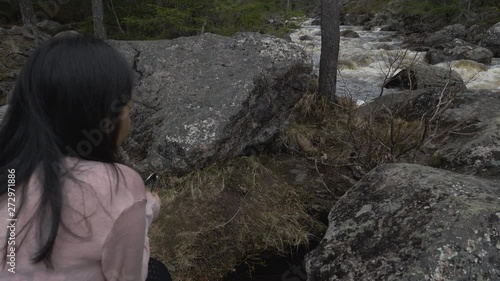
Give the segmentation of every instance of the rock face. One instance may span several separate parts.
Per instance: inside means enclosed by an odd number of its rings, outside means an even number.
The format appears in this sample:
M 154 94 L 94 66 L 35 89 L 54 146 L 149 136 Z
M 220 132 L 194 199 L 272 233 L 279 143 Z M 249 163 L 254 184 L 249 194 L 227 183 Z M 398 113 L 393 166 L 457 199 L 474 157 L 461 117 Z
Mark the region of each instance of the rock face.
M 325 236 L 317 248 L 306 256 L 306 269 L 309 281 L 342 280 L 347 281 L 370 280 L 386 280 L 391 281 L 402 280 L 415 281 L 428 280 L 457 281 L 480 280 L 489 281 L 500 280 L 500 182 L 486 180 L 413 164 L 384 164 L 370 172 L 338 201 L 329 214 L 329 227 Z
M 427 52 L 426 57 L 429 64 L 434 64 L 456 60 L 471 60 L 485 64 L 491 63 L 493 57 L 493 53 L 488 49 L 471 44 L 463 40 L 459 39 L 455 39 L 449 42 L 435 45 Z
M 499 22 L 489 29 L 488 29 L 483 38 L 480 45 L 492 51 L 495 57 L 500 57 L 500 22 Z
M 390 88 L 409 89 L 413 90 L 429 88 L 440 88 L 447 87 L 452 88 L 465 89 L 465 85 L 460 75 L 455 71 L 439 67 L 422 64 L 418 64 L 411 67 L 403 69 L 390 78 L 384 86 L 384 88 Z
M 125 146 L 126 156 L 137 170 L 144 172 L 155 171 L 182 174 L 219 160 L 237 156 L 247 148 L 256 147 L 269 141 L 277 131 L 285 125 L 291 109 L 301 97 L 311 78 L 312 63 L 299 46 L 290 44 L 283 40 L 254 33 L 236 34 L 232 38 L 209 34 L 172 40 L 152 41 L 110 41 L 114 46 L 123 53 L 133 66 L 137 76 L 136 89 L 136 111 L 131 115 L 133 127 L 131 135 Z
M 500 91 L 483 91 L 459 93 L 456 98 L 455 106 L 445 111 L 441 119 L 442 126 L 454 128 L 453 132 L 444 137 L 442 140 L 438 140 L 433 144 L 437 149 L 434 153 L 434 157 L 440 160 L 440 166 L 460 173 L 479 176 L 483 177 L 500 179 L 500 113 L 497 108 L 500 108 Z

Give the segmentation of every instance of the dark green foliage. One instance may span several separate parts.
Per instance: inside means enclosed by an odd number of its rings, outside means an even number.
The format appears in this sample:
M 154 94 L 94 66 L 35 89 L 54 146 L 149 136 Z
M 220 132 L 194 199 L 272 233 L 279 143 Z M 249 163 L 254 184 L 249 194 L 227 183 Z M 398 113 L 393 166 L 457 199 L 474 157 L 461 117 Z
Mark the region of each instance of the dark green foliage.
M 166 7 L 161 7 L 153 5 L 148 5 L 149 11 L 142 15 L 136 16 L 124 17 L 122 21 L 127 30 L 129 30 L 128 34 L 124 35 L 126 37 L 139 39 L 158 38 L 173 38 L 181 36 L 186 36 L 195 34 L 201 30 L 203 19 L 192 16 L 193 12 L 189 9 L 183 11 L 178 9 Z
M 343 13 L 360 14 L 368 14 L 373 15 L 385 9 L 390 9 L 402 15 L 405 15 L 413 21 L 416 25 L 421 24 L 426 24 L 431 28 L 438 29 L 446 25 L 457 23 L 461 23 L 468 26 L 477 24 L 488 27 L 500 21 L 500 1 L 496 0 L 369 0 L 365 1 L 350 1 L 344 8 Z
M 304 12 L 294 9 L 294 7 L 304 8 L 310 6 L 311 0 L 183 0 L 167 0 L 161 1 L 149 0 L 103 0 L 106 27 L 109 38 L 118 39 L 166 39 L 199 34 L 203 32 L 208 32 L 229 35 L 242 31 L 248 31 L 268 33 L 280 36 L 285 36 L 293 25 L 287 21 L 292 17 L 303 16 Z M 57 21 L 85 34 L 92 34 L 92 15 L 90 2 L 86 0 L 53 0 L 49 12 L 43 5 L 46 1 L 34 2 L 35 12 L 45 18 Z M 1 6 L 0 17 L 9 24 L 20 24 L 20 14 L 16 4 L 4 4 L 0 1 L 0 5 L 7 5 L 8 7 Z M 269 19 L 275 19 L 274 24 Z M 154 5 L 162 2 L 160 6 Z
M 166 0 L 162 1 L 150 0 L 103 0 L 108 37 L 115 39 L 158 39 L 194 35 L 207 32 L 229 35 L 242 31 L 260 32 L 285 37 L 294 25 L 287 20 L 293 17 L 302 16 L 312 10 L 318 11 L 318 0 Z M 467 25 L 478 24 L 489 27 L 500 20 L 500 1 L 496 0 L 370 0 L 355 4 L 362 1 L 352 1 L 343 8 L 343 13 L 357 13 L 374 14 L 385 8 L 395 9 L 412 17 L 415 21 L 437 25 L 460 22 Z M 92 16 L 90 0 L 52 0 L 50 1 L 33 1 L 35 11 L 42 19 L 46 18 L 57 21 L 86 34 L 92 34 Z M 22 23 L 17 1 L 0 1 L 0 24 L 4 23 L 6 27 Z M 158 2 L 162 2 L 162 7 L 154 5 Z

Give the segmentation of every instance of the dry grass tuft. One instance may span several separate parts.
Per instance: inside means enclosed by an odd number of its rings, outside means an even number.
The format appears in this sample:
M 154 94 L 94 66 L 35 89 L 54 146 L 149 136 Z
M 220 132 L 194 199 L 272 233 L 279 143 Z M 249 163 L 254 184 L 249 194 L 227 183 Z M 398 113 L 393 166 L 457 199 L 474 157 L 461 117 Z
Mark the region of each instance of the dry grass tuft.
M 310 91 L 303 98 L 295 109 L 295 117 L 286 129 L 282 131 L 278 139 L 278 146 L 292 153 L 297 153 L 313 161 L 318 161 L 323 165 L 335 166 L 340 169 L 356 167 L 356 173 L 362 175 L 382 163 L 407 161 L 411 153 L 419 149 L 426 137 L 427 129 L 425 120 L 409 121 L 396 116 L 396 112 L 384 111 L 367 114 L 358 114 L 359 107 L 354 100 L 347 97 L 337 97 L 336 104 L 331 105 L 322 100 L 315 91 Z M 353 177 L 352 182 L 356 181 L 359 177 Z
M 275 253 L 286 254 L 292 252 L 294 248 L 307 244 L 313 233 L 323 226 L 308 215 L 305 209 L 309 196 L 301 188 L 288 185 L 268 169 L 255 157 L 235 159 L 220 167 L 211 166 L 181 178 L 165 177 L 161 179 L 164 187 L 160 194 L 163 205 L 159 220 L 153 224 L 150 235 L 152 255 L 167 263 L 176 280 L 220 280 L 237 265 L 245 262 L 251 266 L 262 262 L 261 258 L 267 253 Z

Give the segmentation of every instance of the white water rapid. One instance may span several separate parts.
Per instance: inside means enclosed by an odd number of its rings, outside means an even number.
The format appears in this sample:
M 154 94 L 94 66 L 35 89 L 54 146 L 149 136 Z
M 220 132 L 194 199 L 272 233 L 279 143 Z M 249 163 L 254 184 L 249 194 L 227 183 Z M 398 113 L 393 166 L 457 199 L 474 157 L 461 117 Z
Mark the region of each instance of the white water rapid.
M 400 46 L 404 38 L 396 36 L 394 32 L 381 31 L 378 29 L 367 31 L 360 26 L 341 26 L 341 30 L 352 30 L 359 34 L 359 38 L 351 38 L 341 37 L 338 70 L 337 94 L 350 96 L 361 102 L 367 102 L 379 96 L 381 92 L 381 88 L 387 73 L 393 73 L 404 67 L 408 66 L 416 61 L 422 61 L 426 53 L 420 52 L 415 52 L 403 49 Z M 490 65 L 486 65 L 472 61 L 462 60 L 439 64 L 438 66 L 455 69 L 467 84 L 469 90 L 480 89 L 500 90 L 500 58 L 495 58 Z M 293 42 L 303 47 L 312 57 L 314 64 L 314 72 L 318 74 L 321 44 L 320 27 L 312 25 L 313 19 L 308 19 L 301 24 L 301 28 L 294 31 L 290 36 Z M 384 94 L 389 93 L 394 90 L 384 89 Z

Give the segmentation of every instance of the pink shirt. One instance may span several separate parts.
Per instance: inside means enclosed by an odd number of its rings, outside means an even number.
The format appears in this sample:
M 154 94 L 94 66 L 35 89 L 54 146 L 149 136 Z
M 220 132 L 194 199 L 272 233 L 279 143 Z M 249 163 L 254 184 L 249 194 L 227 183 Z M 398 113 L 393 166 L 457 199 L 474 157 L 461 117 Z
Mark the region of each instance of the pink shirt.
M 151 193 L 146 191 L 142 178 L 131 168 L 117 163 L 119 171 L 118 187 L 114 171 L 111 166 L 98 162 L 81 160 L 72 173 L 80 182 L 80 184 L 68 179 L 63 185 L 64 203 L 62 210 L 62 220 L 73 233 L 84 238 L 76 238 L 60 225 L 52 256 L 54 270 L 48 270 L 43 262 L 34 265 L 29 261 L 38 248 L 37 237 L 39 228 L 35 223 L 32 228 L 19 234 L 20 230 L 33 215 L 40 196 L 40 184 L 36 176 L 31 178 L 27 187 L 27 199 L 16 223 L 16 247 L 25 238 L 20 247 L 15 250 L 15 273 L 9 273 L 9 264 L 0 269 L 0 280 L 19 281 L 123 281 L 146 280 L 149 256 L 149 248 L 148 229 L 153 220 L 158 216 L 160 207 Z M 0 197 L 0 253 L 3 257 L 8 222 L 7 195 Z M 65 162 L 73 166 L 76 162 L 76 158 L 67 157 Z M 21 196 L 21 190 L 17 190 L 15 197 L 17 205 Z

